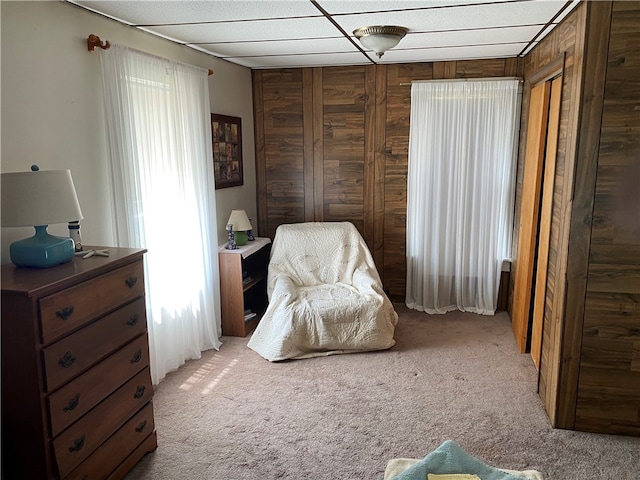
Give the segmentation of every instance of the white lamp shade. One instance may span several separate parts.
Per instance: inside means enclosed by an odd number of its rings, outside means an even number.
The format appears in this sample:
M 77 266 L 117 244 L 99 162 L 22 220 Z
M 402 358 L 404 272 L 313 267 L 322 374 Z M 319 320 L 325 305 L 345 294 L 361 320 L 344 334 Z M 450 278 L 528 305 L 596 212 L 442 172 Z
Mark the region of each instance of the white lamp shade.
M 229 218 L 228 224 L 232 224 L 232 228 L 234 232 L 241 231 L 245 231 L 252 230 L 252 227 L 245 210 L 232 210 L 231 214 Z
M 2 207 L 1 226 L 9 227 L 47 225 L 81 220 L 83 217 L 77 197 L 70 170 L 52 170 L 50 171 L 38 171 L 7 173 L 1 173 L 1 199 Z
M 353 31 L 354 35 L 359 39 L 365 48 L 373 50 L 380 58 L 388 50 L 396 46 L 409 30 L 405 27 L 389 25 L 380 25 L 359 28 Z
M 372 50 L 380 56 L 385 52 L 390 49 L 396 46 L 402 38 L 396 35 L 377 34 L 375 35 L 371 35 L 363 36 L 360 40 L 363 45 L 368 49 Z

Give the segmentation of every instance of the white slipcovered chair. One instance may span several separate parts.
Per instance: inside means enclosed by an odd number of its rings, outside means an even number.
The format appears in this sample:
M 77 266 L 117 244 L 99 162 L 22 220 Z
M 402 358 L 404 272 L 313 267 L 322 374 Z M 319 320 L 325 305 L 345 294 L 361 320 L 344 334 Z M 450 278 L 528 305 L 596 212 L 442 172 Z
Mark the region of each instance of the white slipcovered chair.
M 313 222 L 281 225 L 277 228 L 272 247 L 267 280 L 268 308 L 248 343 L 249 347 L 270 361 L 306 358 L 326 355 L 388 349 L 395 344 L 394 331 L 398 316 L 384 291 L 369 249 L 354 225 L 348 222 Z

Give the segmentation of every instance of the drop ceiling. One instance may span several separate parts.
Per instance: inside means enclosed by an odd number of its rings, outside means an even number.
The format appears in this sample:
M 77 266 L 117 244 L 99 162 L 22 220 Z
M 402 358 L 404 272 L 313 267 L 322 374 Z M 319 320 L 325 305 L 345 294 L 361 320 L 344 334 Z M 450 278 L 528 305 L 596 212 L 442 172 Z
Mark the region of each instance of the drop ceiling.
M 133 1 L 87 0 L 63 0 L 137 28 L 236 64 L 255 69 L 423 62 L 524 56 L 580 2 L 559 0 L 453 0 L 431 1 L 401 0 L 193 0 L 171 1 L 139 0 Z M 400 25 L 410 30 L 397 46 L 379 58 L 371 51 L 367 51 L 352 34 L 354 29 L 372 25 Z

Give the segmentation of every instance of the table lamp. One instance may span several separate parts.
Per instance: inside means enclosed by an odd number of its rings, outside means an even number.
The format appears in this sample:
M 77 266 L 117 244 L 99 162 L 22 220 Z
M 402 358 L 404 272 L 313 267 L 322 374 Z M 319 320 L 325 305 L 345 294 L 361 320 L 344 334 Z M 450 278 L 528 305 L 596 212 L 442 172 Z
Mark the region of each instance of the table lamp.
M 2 227 L 34 226 L 36 234 L 29 238 L 13 242 L 10 246 L 10 259 L 16 265 L 22 267 L 45 268 L 68 262 L 74 258 L 74 243 L 71 238 L 51 236 L 47 231 L 48 224 L 64 223 L 83 219 L 70 170 L 60 170 L 40 171 L 35 164 L 29 172 L 1 173 Z
M 232 210 L 229 220 L 226 224 L 231 224 L 233 229 L 235 242 L 238 246 L 242 246 L 246 244 L 248 240 L 248 236 L 247 232 L 253 229 L 245 211 L 246 210 Z

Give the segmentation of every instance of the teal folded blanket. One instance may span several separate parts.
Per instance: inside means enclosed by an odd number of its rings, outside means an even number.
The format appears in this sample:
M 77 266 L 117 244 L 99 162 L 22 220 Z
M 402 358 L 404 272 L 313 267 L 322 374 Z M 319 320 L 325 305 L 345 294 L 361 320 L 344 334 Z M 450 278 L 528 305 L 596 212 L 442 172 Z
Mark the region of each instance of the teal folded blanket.
M 434 474 L 475 474 L 483 480 L 522 480 L 522 477 L 515 476 L 485 464 L 479 460 L 465 452 L 455 441 L 447 440 L 436 449 L 419 462 L 408 468 L 400 474 L 394 477 L 392 480 L 426 480 L 429 473 Z

